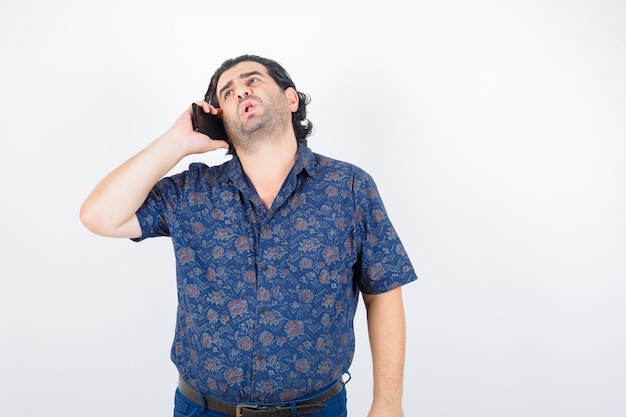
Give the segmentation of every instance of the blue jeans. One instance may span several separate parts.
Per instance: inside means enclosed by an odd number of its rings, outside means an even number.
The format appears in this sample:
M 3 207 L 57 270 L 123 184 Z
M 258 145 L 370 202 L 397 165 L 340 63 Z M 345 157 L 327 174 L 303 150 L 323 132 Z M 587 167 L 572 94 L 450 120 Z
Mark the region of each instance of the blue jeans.
M 230 417 L 230 416 L 210 410 L 205 410 L 203 406 L 199 405 L 187 398 L 177 389 L 175 395 L 174 417 Z M 341 392 L 325 402 L 326 408 L 317 413 L 310 415 L 312 417 L 347 417 L 347 408 L 346 391 L 344 386 Z M 299 415 L 294 413 L 292 417 Z

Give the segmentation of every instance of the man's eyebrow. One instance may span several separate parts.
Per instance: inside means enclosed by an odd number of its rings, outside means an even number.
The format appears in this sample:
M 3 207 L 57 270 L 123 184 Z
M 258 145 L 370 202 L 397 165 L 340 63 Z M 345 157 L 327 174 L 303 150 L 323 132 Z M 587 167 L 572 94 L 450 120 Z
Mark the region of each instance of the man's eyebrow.
M 242 79 L 247 78 L 251 76 L 256 75 L 263 77 L 265 77 L 265 75 L 260 72 L 255 70 L 250 72 L 240 74 L 239 78 Z M 232 80 L 226 83 L 219 91 L 219 96 L 221 97 L 224 91 L 231 87 L 233 83 Z

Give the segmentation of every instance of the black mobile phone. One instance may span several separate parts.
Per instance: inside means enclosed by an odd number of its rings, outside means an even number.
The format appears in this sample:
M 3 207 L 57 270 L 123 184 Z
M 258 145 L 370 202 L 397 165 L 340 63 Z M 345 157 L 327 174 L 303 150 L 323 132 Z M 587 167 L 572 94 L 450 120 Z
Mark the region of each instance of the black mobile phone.
M 221 117 L 210 113 L 205 113 L 202 107 L 193 102 L 192 107 L 192 121 L 194 130 L 207 135 L 212 139 L 219 140 L 228 140 Z

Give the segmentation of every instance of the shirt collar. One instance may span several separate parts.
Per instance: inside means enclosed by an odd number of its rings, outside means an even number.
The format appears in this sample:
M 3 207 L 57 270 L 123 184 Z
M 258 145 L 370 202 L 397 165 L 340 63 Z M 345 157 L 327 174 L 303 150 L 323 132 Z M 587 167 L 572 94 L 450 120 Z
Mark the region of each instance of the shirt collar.
M 304 145 L 298 145 L 298 149 L 296 155 L 296 160 L 294 166 L 294 172 L 298 175 L 303 171 L 311 177 L 316 178 L 316 171 L 315 156 L 311 149 Z
M 304 172 L 309 176 L 315 178 L 316 174 L 315 154 L 307 146 L 299 144 L 296 154 L 296 160 L 292 170 L 294 174 L 298 175 Z M 240 189 L 247 188 L 248 186 L 239 158 L 235 155 L 230 161 L 226 162 L 224 169 L 218 178 L 222 182 L 226 182 L 230 181 Z

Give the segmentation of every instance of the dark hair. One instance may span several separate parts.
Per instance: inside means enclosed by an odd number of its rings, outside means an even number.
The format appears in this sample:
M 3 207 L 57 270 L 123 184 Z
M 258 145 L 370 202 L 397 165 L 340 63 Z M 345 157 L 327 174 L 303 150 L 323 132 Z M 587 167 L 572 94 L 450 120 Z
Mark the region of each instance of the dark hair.
M 307 117 L 306 105 L 310 103 L 310 96 L 297 90 L 293 81 L 285 69 L 276 61 L 258 56 L 246 54 L 238 57 L 226 60 L 222 64 L 215 72 L 211 78 L 204 100 L 215 107 L 219 107 L 219 102 L 217 98 L 217 84 L 220 77 L 223 73 L 241 62 L 246 62 L 250 61 L 259 63 L 265 66 L 269 74 L 279 87 L 285 90 L 290 87 L 294 89 L 298 95 L 299 99 L 299 103 L 297 111 L 292 113 L 292 122 L 297 142 L 302 145 L 307 146 L 307 136 L 311 135 L 313 130 L 313 124 Z M 231 154 L 236 154 L 234 147 L 231 142 L 228 153 Z

